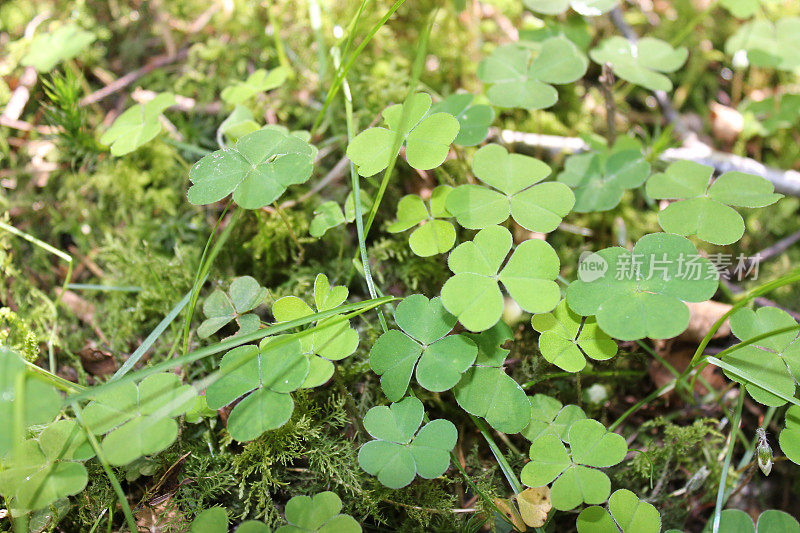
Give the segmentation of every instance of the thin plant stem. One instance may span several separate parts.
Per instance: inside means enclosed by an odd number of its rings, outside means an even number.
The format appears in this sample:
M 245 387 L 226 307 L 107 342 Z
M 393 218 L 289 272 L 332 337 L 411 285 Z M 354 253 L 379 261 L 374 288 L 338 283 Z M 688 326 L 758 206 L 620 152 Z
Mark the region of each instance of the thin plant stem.
M 319 112 L 311 129 L 312 138 L 341 86 L 343 78 L 345 77 L 362 51 L 380 29 L 406 0 L 396 0 L 389 10 L 373 27 L 368 34 L 354 51 L 347 59 L 344 64 L 338 71 L 337 76 L 327 94 L 322 108 Z M 366 4 L 365 0 L 360 8 L 357 16 L 360 17 L 361 12 Z
M 733 419 L 731 423 L 731 432 L 728 441 L 728 447 L 723 465 L 718 488 L 712 526 L 712 533 L 719 533 L 722 508 L 724 504 L 724 498 L 726 490 L 726 482 L 735 446 L 735 435 L 740 423 L 746 391 L 744 387 L 739 387 L 739 396 Z
M 25 372 L 20 372 L 15 377 L 14 384 L 13 425 L 12 431 L 14 439 L 13 450 L 13 454 L 15 461 L 23 462 L 25 453 L 23 447 L 26 432 L 25 399 L 27 377 Z M 28 529 L 28 517 L 26 513 L 13 520 L 14 530 L 18 533 L 27 533 Z
M 233 228 L 241 215 L 241 210 L 236 210 L 214 246 L 209 254 L 209 249 L 213 240 L 217 230 L 231 204 L 232 203 L 228 203 L 218 219 L 208 239 L 201 256 L 201 260 L 196 273 L 185 318 L 183 336 L 183 353 L 187 353 L 191 323 L 199 294 L 199 290 L 207 275 L 214 260 L 224 244 L 227 240 Z
M 375 284 L 372 275 L 365 240 L 365 234 L 363 224 L 363 216 L 361 203 L 360 186 L 360 179 L 357 173 L 354 165 L 351 160 L 350 165 L 350 173 L 353 193 L 355 213 L 355 220 L 360 253 L 363 271 L 369 293 L 371 298 L 377 298 L 378 296 Z M 345 76 L 343 79 L 343 92 L 345 103 L 348 142 L 355 134 L 355 126 L 353 113 L 352 100 L 349 85 Z M 388 326 L 382 310 L 378 307 L 377 311 L 379 322 L 384 333 L 388 331 Z M 334 61 L 338 64 L 338 57 L 334 56 Z
M 374 220 L 396 164 L 399 155 L 399 151 L 404 139 L 405 132 L 404 128 L 410 109 L 410 101 L 416 89 L 423 67 L 427 47 L 438 9 L 437 7 L 430 13 L 428 22 L 418 45 L 412 69 L 411 78 L 402 109 L 398 130 L 396 133 L 389 163 L 384 172 L 383 177 L 365 225 L 365 239 L 368 234 Z

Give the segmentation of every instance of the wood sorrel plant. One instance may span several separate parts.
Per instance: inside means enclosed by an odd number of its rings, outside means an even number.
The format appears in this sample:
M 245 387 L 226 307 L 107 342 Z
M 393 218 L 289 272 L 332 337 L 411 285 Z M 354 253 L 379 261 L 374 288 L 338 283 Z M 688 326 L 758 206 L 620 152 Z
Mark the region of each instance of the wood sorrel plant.
M 146 509 L 167 500 L 173 528 L 200 532 L 235 531 L 340 532 L 392 529 L 655 533 L 681 523 L 674 500 L 704 487 L 706 500 L 716 491 L 715 511 L 692 531 L 800 532 L 796 519 L 779 509 L 766 509 L 756 520 L 727 506 L 754 475 L 780 476 L 800 462 L 800 328 L 794 311 L 763 299 L 800 281 L 800 269 L 777 275 L 739 295 L 711 259 L 759 237 L 750 209 L 797 210 L 785 201 L 800 194 L 795 177 L 708 150 L 712 156 L 676 158 L 668 145 L 693 136 L 672 104 L 672 89 L 683 105 L 704 54 L 682 44 L 716 6 L 712 5 L 669 42 L 649 35 L 639 39 L 615 0 L 523 0 L 541 27 L 505 29 L 514 42 L 490 43 L 468 70 L 473 93 L 456 86 L 433 86 L 432 73 L 449 69 L 438 32 L 491 7 L 448 3 L 420 16 L 409 77 L 365 84 L 367 45 L 392 28 L 401 0 L 377 16 L 369 2 L 336 7 L 309 1 L 312 36 L 299 47 L 285 44 L 287 15 L 264 7 L 274 50 L 250 58 L 252 70 L 230 77 L 215 97 L 213 128 L 203 127 L 203 146 L 193 144 L 195 112 L 178 92 L 190 79 L 137 99 L 98 136 L 99 159 L 133 164 L 161 145 L 188 170 L 184 225 L 196 232 L 203 213 L 217 222 L 195 251 L 200 256 L 189 291 L 124 360 L 118 371 L 86 377 L 84 367 L 66 374 L 67 343 L 57 342 L 55 325 L 48 345 L 49 372 L 0 344 L 0 491 L 7 509 L 0 526 L 22 531 L 62 530 L 139 529 Z M 748 65 L 777 78 L 798 73 L 800 17 L 766 20 L 776 13 L 765 7 L 760 15 L 728 32 L 725 50 L 716 52 L 740 92 Z M 728 433 L 725 445 L 713 447 L 694 434 L 639 450 L 639 430 L 625 421 L 673 390 L 690 412 L 702 401 Z M 70 22 L 20 42 L 20 64 L 43 74 L 64 62 L 70 70 L 100 37 Z M 69 264 L 66 281 L 50 308 L 75 307 L 74 290 L 122 290 L 118 287 L 71 283 L 73 256 L 2 220 L 0 228 Z M 746 132 L 790 130 L 796 101 L 773 89 L 772 106 L 743 106 L 761 126 Z M 701 307 L 714 298 L 732 303 L 704 325 L 686 357 L 665 347 L 702 321 Z M 643 133 L 627 115 L 656 101 L 670 129 Z M 657 388 L 632 400 L 615 390 L 620 375 L 642 375 L 650 370 Z M 676 463 L 695 452 L 709 462 L 679 486 Z M 320 17 L 351 7 L 351 18 L 332 39 Z M 741 19 L 753 15 L 759 2 L 720 1 L 719 5 Z M 301 57 L 313 38 L 318 53 L 316 82 Z M 607 120 L 606 141 L 588 134 L 601 107 Z M 272 257 L 280 240 L 297 250 L 292 265 Z M 139 483 L 143 462 L 158 463 L 160 481 Z M 732 337 L 725 346 L 705 351 L 727 321 Z M 78 99 L 59 102 L 60 116 L 81 117 Z M 258 245 L 269 255 L 266 268 L 247 254 Z M 582 131 L 584 139 L 540 135 L 552 131 Z M 62 140 L 83 125 L 55 124 Z M 205 48 L 189 58 L 199 64 L 215 55 Z M 577 103 L 603 93 L 606 106 Z M 796 239 L 774 244 L 773 256 L 792 246 Z M 409 524 L 393 516 L 406 512 L 421 523 Z M 369 68 L 389 76 L 382 58 Z M 3 127 L 26 127 L 4 114 Z M 90 513 L 95 523 L 68 523 Z M 342 159 L 331 168 L 325 161 L 334 152 Z M 186 503 L 190 483 L 200 496 Z M 625 220 L 638 222 L 629 239 Z M 630 132 L 617 133 L 619 115 Z M 689 155 L 697 139 L 677 151 Z M 171 42 L 170 23 L 159 30 Z M 358 120 L 374 124 L 358 132 Z M 700 372 L 711 364 L 722 373 Z

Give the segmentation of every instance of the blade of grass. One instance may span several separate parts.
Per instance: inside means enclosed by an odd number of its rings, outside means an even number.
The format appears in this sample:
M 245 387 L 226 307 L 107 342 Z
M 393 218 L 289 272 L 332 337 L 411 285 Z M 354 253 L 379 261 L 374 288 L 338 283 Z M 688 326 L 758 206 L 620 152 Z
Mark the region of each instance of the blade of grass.
M 719 483 L 714 513 L 712 529 L 712 533 L 719 533 L 719 529 L 724 498 L 726 481 L 735 445 L 735 435 L 741 420 L 742 411 L 746 392 L 744 387 L 740 387 L 738 399 L 734 417 L 731 423 L 731 432 L 728 441 L 728 447 L 723 465 Z
M 725 370 L 731 374 L 745 381 L 757 386 L 791 404 L 800 406 L 800 400 L 792 396 L 789 396 L 777 390 L 770 384 L 755 378 L 747 372 L 740 369 L 715 357 L 708 357 L 708 362 Z
M 344 64 L 339 70 L 333 83 L 327 94 L 322 108 L 319 112 L 311 129 L 312 138 L 341 86 L 343 78 L 346 76 L 360 54 L 374 36 L 386 23 L 391 16 L 404 4 L 405 0 L 396 0 L 395 2 L 387 12 L 373 27 L 355 50 L 347 59 Z M 367 2 L 363 2 L 358 15 L 360 18 L 360 13 L 366 3 Z
M 374 308 L 399 299 L 388 296 L 340 306 L 329 310 L 308 315 L 295 320 L 278 323 L 249 334 L 235 336 L 220 342 L 212 344 L 176 358 L 167 360 L 146 368 L 131 372 L 120 378 L 81 392 L 67 398 L 67 403 L 86 400 L 90 399 L 101 392 L 105 392 L 130 382 L 140 380 L 150 375 L 199 360 L 212 355 L 229 350 L 241 345 L 259 340 L 265 337 L 279 333 L 339 315 L 354 312 L 360 314 Z
M 363 224 L 363 216 L 360 198 L 360 178 L 357 173 L 354 165 L 351 161 L 349 166 L 354 200 L 355 218 L 359 248 L 364 274 L 368 289 L 371 298 L 377 298 L 378 296 L 369 263 L 365 241 L 365 236 Z M 353 115 L 352 97 L 350 91 L 349 85 L 345 76 L 343 79 L 343 93 L 345 102 L 348 142 L 351 141 L 355 133 L 355 127 Z M 388 331 L 388 327 L 382 311 L 379 307 L 377 311 L 379 322 L 384 333 Z M 334 53 L 334 61 L 338 69 L 339 59 Z
M 405 125 L 410 108 L 410 100 L 416 89 L 424 63 L 428 43 L 438 10 L 436 7 L 429 15 L 427 23 L 417 48 L 411 74 L 411 78 L 404 102 L 399 124 Z M 375 199 L 364 227 L 365 239 L 368 234 L 376 215 L 394 169 L 404 137 L 406 133 L 401 126 L 396 133 L 391 157 L 388 166 L 385 170 Z
M 230 201 L 218 219 L 208 239 L 203 251 L 198 269 L 195 276 L 195 281 L 192 288 L 189 304 L 185 318 L 183 336 L 182 353 L 186 353 L 188 349 L 188 340 L 193 316 L 199 294 L 199 290 L 208 274 L 215 258 L 221 250 L 230 235 L 231 231 L 241 216 L 242 210 L 235 210 L 227 225 L 209 254 L 209 248 L 213 240 L 217 230 L 231 204 Z
M 90 429 L 83 420 L 82 413 L 76 401 L 72 403 L 72 407 L 77 419 L 84 429 L 88 439 L 111 484 L 120 504 L 128 526 L 131 532 L 137 532 L 138 529 L 128 502 L 119 481 L 105 457 L 102 449 L 97 439 Z

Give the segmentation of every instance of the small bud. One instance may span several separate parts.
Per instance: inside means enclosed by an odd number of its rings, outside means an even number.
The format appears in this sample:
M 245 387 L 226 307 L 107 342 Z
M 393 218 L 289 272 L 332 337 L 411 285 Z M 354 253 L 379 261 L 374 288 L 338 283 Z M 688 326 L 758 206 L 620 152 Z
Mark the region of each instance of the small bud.
M 758 437 L 757 454 L 758 466 L 765 476 L 769 475 L 772 469 L 773 459 L 772 451 L 767 440 L 766 432 L 761 427 L 756 430 L 757 439 Z

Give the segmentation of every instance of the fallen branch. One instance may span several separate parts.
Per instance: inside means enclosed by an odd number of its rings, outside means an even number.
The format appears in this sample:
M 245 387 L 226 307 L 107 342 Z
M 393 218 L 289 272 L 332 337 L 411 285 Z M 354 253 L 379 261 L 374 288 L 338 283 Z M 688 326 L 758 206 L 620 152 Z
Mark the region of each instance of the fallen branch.
M 188 56 L 188 48 L 184 48 L 171 56 L 163 56 L 153 59 L 144 66 L 125 75 L 113 82 L 83 98 L 80 102 L 80 106 L 86 106 L 99 101 L 121 90 L 152 71 L 165 66 L 184 59 Z

